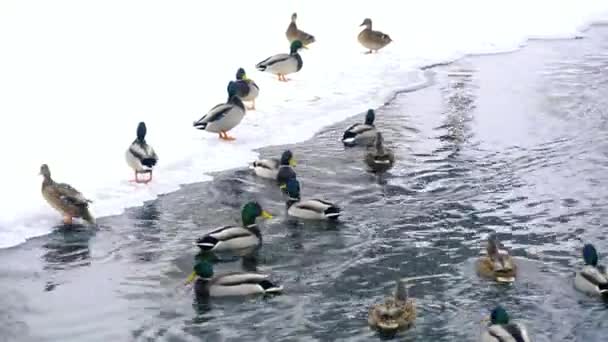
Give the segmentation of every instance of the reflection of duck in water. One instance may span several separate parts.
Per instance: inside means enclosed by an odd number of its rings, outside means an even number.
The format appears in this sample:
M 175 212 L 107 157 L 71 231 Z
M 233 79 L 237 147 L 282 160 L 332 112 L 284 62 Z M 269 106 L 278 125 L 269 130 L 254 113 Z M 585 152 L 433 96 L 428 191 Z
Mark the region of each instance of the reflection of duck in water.
M 393 333 L 399 330 L 407 329 L 413 325 L 416 317 L 416 312 L 414 300 L 408 297 L 407 291 L 402 281 L 397 279 L 397 283 L 394 296 L 389 297 L 385 299 L 384 303 L 373 305 L 369 312 L 368 322 L 371 327 L 385 333 Z
M 608 299 L 608 275 L 604 266 L 602 265 L 598 265 L 599 257 L 597 252 L 594 246 L 590 244 L 586 244 L 583 249 L 583 257 L 585 264 L 581 270 L 576 273 L 574 284 L 576 289 L 584 293 L 592 295 L 601 296 Z
M 515 279 L 517 267 L 509 253 L 506 249 L 495 236 L 489 236 L 486 249 L 487 251 L 487 256 L 481 257 L 477 262 L 477 273 L 484 277 L 496 280 L 497 282 L 510 283 L 514 281 Z
M 90 253 L 89 242 L 94 233 L 82 226 L 72 226 L 68 229 L 56 230 L 48 236 L 49 241 L 43 245 L 45 252 L 42 257 L 46 263 L 44 269 L 54 269 L 59 270 L 90 265 Z

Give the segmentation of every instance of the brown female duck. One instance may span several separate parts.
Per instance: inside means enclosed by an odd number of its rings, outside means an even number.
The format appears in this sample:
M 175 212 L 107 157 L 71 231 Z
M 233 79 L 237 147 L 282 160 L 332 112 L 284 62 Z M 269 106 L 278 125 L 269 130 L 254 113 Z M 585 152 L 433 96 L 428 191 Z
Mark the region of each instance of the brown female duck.
M 44 178 L 42 185 L 42 195 L 49 204 L 63 215 L 65 224 L 72 224 L 72 218 L 81 218 L 94 225 L 95 221 L 89 210 L 89 203 L 93 202 L 87 199 L 78 191 L 68 184 L 55 182 L 51 177 L 51 174 L 49 168 L 46 164 L 43 164 L 40 169 L 40 173 Z

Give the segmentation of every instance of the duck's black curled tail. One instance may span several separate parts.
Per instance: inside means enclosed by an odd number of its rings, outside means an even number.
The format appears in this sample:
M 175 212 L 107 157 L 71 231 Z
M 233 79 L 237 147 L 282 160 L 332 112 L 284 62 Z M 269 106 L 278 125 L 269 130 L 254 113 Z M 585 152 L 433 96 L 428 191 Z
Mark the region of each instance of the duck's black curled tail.
M 201 250 L 205 251 L 209 251 L 213 249 L 219 241 L 219 240 L 211 236 L 205 236 L 201 238 L 199 238 L 196 242 L 196 244 Z
M 329 218 L 330 219 L 337 220 L 340 214 L 340 208 L 336 206 L 332 206 L 330 207 L 324 211 L 325 216 Z

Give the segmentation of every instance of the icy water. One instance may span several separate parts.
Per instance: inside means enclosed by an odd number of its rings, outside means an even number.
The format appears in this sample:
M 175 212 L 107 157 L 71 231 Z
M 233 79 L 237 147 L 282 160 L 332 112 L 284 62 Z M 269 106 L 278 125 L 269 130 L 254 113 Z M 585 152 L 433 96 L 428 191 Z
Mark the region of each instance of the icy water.
M 608 26 L 595 26 L 584 40 L 533 41 L 522 50 L 511 54 L 471 57 L 427 71 L 428 87 L 402 93 L 377 111 L 377 124 L 398 158 L 394 169 L 382 181 L 364 172 L 361 149 L 344 149 L 338 141 L 345 126 L 363 119 L 362 114 L 326 129 L 305 143 L 289 146 L 295 154 L 304 197 L 321 196 L 338 203 L 345 211 L 339 224 L 310 224 L 286 219 L 281 195 L 274 183 L 253 177 L 247 168 L 219 174 L 213 182 L 194 184 L 119 216 L 100 219 L 98 230 L 57 228 L 52 234 L 0 252 L 0 341 L 374 341 L 380 338 L 366 326 L 368 308 L 392 291 L 396 277 L 409 279 L 410 295 L 417 299 L 418 317 L 414 328 L 397 336 L 398 341 L 475 341 L 480 331 L 479 321 L 496 303 L 505 306 L 513 318 L 527 325 L 535 341 L 603 341 L 608 331 L 608 310 L 605 305 L 572 290 L 573 271 L 579 266 L 582 241 L 594 241 L 603 257 L 608 247 L 606 239 L 608 155 Z M 216 273 L 244 269 L 268 273 L 286 288 L 282 296 L 237 300 L 215 300 L 199 306 L 181 284 L 190 271 L 197 251 L 191 242 L 207 229 L 237 221 L 242 204 L 255 198 L 276 217 L 261 224 L 264 242 L 257 258 L 216 263 Z M 478 279 L 473 266 L 488 233 L 496 232 L 517 258 L 521 277 L 510 287 Z M 285 145 L 262 150 L 263 156 L 279 156 Z

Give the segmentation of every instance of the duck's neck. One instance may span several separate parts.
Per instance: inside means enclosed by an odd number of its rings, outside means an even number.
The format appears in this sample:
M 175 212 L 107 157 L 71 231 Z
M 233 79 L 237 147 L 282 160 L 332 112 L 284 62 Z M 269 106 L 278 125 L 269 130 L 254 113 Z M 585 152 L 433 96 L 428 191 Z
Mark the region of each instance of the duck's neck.
M 287 207 L 288 209 L 294 204 L 300 201 L 300 198 L 296 198 L 289 196 L 286 202 Z
M 44 179 L 42 185 L 43 187 L 48 186 L 54 184 L 54 182 L 51 177 L 50 175 L 44 175 Z
M 241 100 L 238 96 L 232 96 L 228 101 L 228 102 L 233 104 L 239 107 L 244 110 L 245 108 L 243 103 Z

